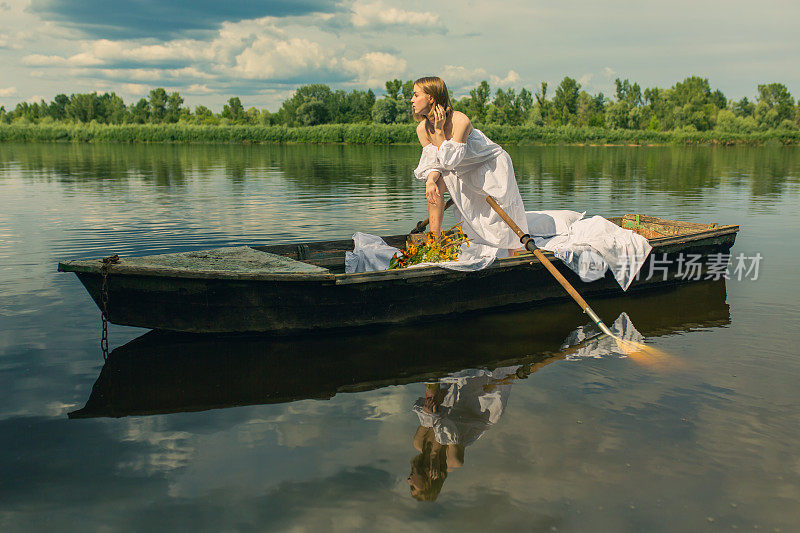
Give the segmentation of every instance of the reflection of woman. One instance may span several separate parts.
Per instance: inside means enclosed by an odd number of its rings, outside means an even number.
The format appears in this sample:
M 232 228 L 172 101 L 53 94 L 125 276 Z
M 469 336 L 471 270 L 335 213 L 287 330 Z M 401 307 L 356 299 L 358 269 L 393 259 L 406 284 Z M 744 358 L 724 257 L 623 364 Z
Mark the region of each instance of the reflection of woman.
M 493 372 L 482 370 L 469 370 L 460 372 L 443 379 L 438 383 L 426 385 L 426 397 L 417 399 L 413 408 L 419 419 L 419 426 L 412 441 L 419 454 L 411 462 L 411 472 L 408 479 L 412 497 L 425 501 L 432 501 L 436 499 L 449 472 L 464 465 L 464 448 L 476 441 L 484 432 L 498 421 L 504 410 L 510 393 L 510 382 L 514 378 L 517 367 L 496 368 Z
M 425 180 L 431 230 L 437 233 L 441 231 L 444 208 L 443 194 L 448 191 L 461 218 L 464 231 L 475 242 L 500 248 L 519 249 L 519 239 L 484 199 L 490 194 L 520 227 L 527 233 L 527 222 L 524 207 L 518 188 L 511 159 L 507 152 L 474 127 L 466 115 L 451 108 L 447 87 L 439 77 L 425 77 L 417 80 L 413 86 L 412 107 L 415 118 L 419 120 L 417 131 L 423 150 L 415 175 L 416 179 Z
M 438 497 L 448 472 L 464 464 L 464 448 L 479 439 L 484 432 L 497 422 L 504 411 L 509 397 L 511 384 L 517 379 L 525 379 L 538 370 L 554 362 L 571 357 L 597 357 L 614 351 L 607 343 L 616 346 L 616 341 L 599 333 L 588 335 L 587 330 L 583 326 L 568 336 L 561 351 L 538 358 L 523 365 L 498 368 L 493 371 L 479 370 L 464 370 L 442 379 L 437 383 L 426 384 L 426 397 L 417 399 L 413 408 L 419 419 L 419 425 L 412 442 L 419 453 L 411 462 L 411 473 L 408 478 L 412 496 L 418 500 L 433 501 Z M 624 312 L 614 323 L 614 329 L 622 333 L 623 338 L 642 338 Z

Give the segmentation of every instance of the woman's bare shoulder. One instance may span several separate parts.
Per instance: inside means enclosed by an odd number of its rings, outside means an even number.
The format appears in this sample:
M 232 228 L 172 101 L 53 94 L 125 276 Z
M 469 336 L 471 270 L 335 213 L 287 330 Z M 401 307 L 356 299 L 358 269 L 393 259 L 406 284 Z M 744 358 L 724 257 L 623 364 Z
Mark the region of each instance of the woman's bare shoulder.
M 420 121 L 416 129 L 420 144 L 424 147 L 431 143 L 426 127 L 424 119 L 423 121 Z
M 470 119 L 463 113 L 455 110 L 452 117 L 452 139 L 460 143 L 465 143 L 473 128 Z
M 467 115 L 460 111 L 453 111 L 453 115 L 452 119 L 454 125 L 471 125 L 471 121 Z

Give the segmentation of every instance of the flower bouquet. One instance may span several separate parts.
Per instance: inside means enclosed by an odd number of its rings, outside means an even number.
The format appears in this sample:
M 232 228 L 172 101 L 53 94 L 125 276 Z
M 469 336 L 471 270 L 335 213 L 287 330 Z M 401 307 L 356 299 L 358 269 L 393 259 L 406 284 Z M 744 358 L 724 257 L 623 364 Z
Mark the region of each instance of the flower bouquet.
M 466 243 L 469 247 L 469 240 L 463 231 L 459 223 L 439 235 L 432 232 L 427 232 L 423 234 L 410 234 L 405 248 L 394 255 L 390 262 L 389 269 L 399 269 L 422 263 L 432 263 L 457 260 L 461 250 L 461 244 Z

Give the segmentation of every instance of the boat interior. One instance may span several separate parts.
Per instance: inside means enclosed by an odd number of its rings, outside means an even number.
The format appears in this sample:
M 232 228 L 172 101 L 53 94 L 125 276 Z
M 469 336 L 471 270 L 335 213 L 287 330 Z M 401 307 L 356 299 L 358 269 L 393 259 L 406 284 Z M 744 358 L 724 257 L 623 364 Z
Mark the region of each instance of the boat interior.
M 352 251 L 353 245 L 352 239 L 262 246 L 252 246 L 254 249 L 267 252 L 327 269 L 335 274 L 344 273 L 345 269 L 344 259 L 346 251 Z M 699 234 L 723 228 L 735 228 L 735 226 L 721 226 L 715 223 L 709 224 L 676 221 L 638 214 L 627 214 L 623 216 L 607 217 L 607 219 L 623 228 L 631 230 L 645 237 L 655 245 L 661 241 L 677 237 Z M 396 235 L 383 238 L 388 245 L 400 248 L 404 247 L 408 235 Z

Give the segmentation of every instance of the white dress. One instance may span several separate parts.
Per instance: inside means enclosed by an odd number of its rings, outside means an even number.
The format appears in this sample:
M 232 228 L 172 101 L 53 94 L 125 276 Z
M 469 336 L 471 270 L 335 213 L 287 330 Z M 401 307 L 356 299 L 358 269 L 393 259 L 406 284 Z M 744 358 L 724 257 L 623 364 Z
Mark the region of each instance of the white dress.
M 462 370 L 440 380 L 447 391 L 436 413 L 430 413 L 425 410 L 425 398 L 418 398 L 412 409 L 417 414 L 420 426 L 432 428 L 436 440 L 440 445 L 457 444 L 467 446 L 481 437 L 483 433 L 497 423 L 505 410 L 510 395 L 511 383 L 495 383 L 495 380 L 502 380 L 514 374 L 519 366 L 498 368 L 492 371 L 484 370 Z M 489 392 L 483 387 L 493 384 Z
M 486 201 L 486 196 L 490 194 L 522 230 L 527 234 L 528 228 L 524 206 L 518 188 L 511 159 L 507 152 L 478 129 L 473 129 L 464 144 L 446 139 L 438 149 L 433 143 L 423 148 L 419 164 L 413 173 L 418 180 L 425 180 L 432 171 L 440 172 L 457 209 L 457 218 L 462 221 L 462 228 L 469 238 L 477 243 L 505 249 L 515 249 L 521 246 L 519 238 L 515 234 Z

